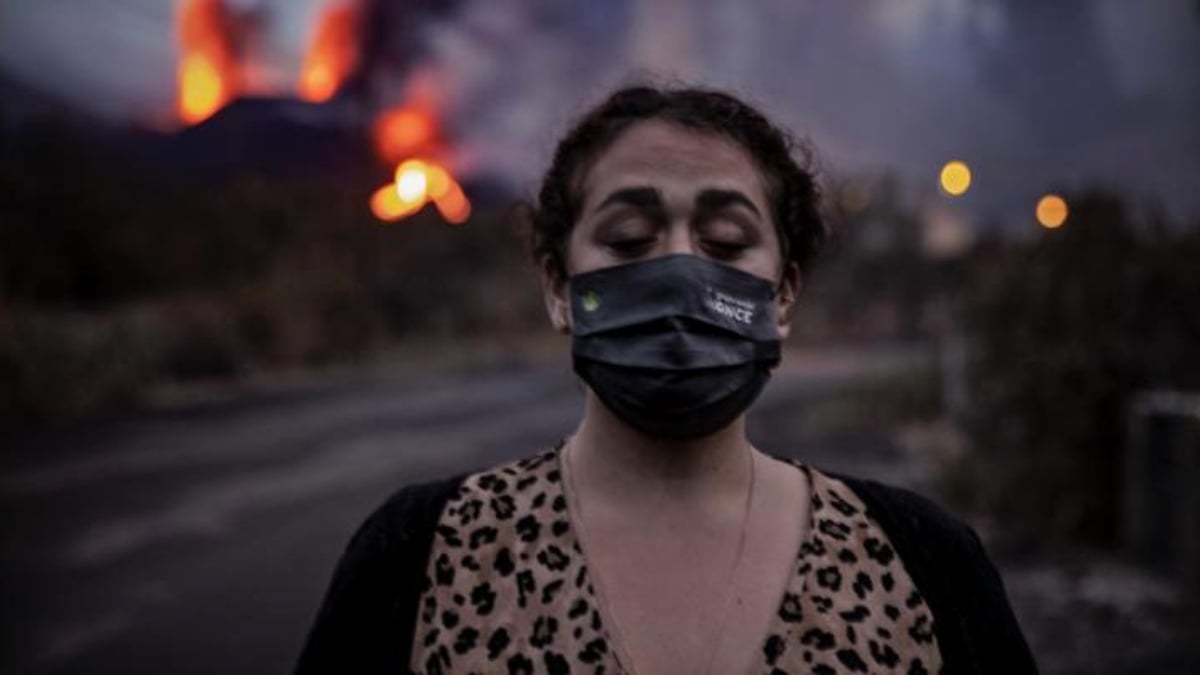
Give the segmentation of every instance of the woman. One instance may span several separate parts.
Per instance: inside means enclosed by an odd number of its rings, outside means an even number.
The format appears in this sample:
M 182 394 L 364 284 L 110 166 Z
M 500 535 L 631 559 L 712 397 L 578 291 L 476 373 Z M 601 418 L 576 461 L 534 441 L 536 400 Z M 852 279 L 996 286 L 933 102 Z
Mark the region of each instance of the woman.
M 571 336 L 575 370 L 586 385 L 584 415 L 575 432 L 548 452 L 485 472 L 401 490 L 365 522 L 344 555 L 300 662 L 299 672 L 547 673 L 1028 673 L 1036 670 L 998 577 L 971 530 L 916 494 L 832 474 L 758 451 L 745 438 L 744 415 L 776 364 L 807 266 L 825 238 L 813 176 L 796 162 L 787 136 L 751 107 L 727 94 L 703 90 L 636 87 L 619 91 L 585 117 L 560 143 L 532 213 L 534 253 L 540 265 L 547 311 L 554 328 Z

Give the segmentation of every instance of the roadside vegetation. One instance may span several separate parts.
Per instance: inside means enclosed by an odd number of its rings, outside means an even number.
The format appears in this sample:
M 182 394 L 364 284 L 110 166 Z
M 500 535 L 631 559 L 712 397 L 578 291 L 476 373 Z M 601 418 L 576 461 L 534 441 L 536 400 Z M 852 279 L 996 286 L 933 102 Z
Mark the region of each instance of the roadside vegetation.
M 241 173 L 195 176 L 128 159 L 72 125 L 48 121 L 28 124 L 0 156 L 0 427 L 135 408 L 148 392 L 165 384 L 245 378 L 271 372 L 370 362 L 400 345 L 449 343 L 502 344 L 513 336 L 546 336 L 541 302 L 509 200 L 482 204 L 465 226 L 447 226 L 431 209 L 389 226 L 372 219 L 363 200 L 374 178 L 348 174 L 319 178 Z M 894 180 L 830 185 L 831 214 L 841 227 L 833 253 L 808 285 L 794 331 L 798 345 L 963 344 L 962 372 L 946 372 L 938 361 L 910 374 L 853 385 L 800 415 L 807 430 L 952 426 L 960 449 L 943 453 L 938 485 L 964 508 L 1003 519 L 1018 540 L 1058 536 L 1112 545 L 1123 418 L 1131 396 L 1145 388 L 1200 390 L 1200 224 L 1172 223 L 1162 214 L 1137 212 L 1116 193 L 1097 191 L 1066 194 L 1072 214 L 1064 227 L 1019 237 L 984 236 L 949 254 L 928 251 L 921 219 Z M 946 395 L 956 381 L 962 394 Z

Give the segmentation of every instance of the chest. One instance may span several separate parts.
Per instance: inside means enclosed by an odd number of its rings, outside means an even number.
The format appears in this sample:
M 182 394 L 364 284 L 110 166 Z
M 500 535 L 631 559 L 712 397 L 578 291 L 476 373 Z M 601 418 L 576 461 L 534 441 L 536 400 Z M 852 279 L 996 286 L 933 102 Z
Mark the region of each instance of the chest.
M 556 473 L 535 461 L 471 477 L 445 508 L 436 532 L 412 642 L 411 670 L 422 673 L 621 673 L 631 661 L 637 673 L 705 673 L 710 673 L 809 672 L 935 673 L 941 667 L 931 614 L 885 538 L 844 485 L 832 483 L 814 472 L 807 527 L 795 528 L 774 520 L 750 528 L 740 569 L 728 583 L 729 545 L 708 548 L 685 537 L 669 537 L 665 544 L 636 531 L 599 532 L 586 556 L 576 537 Z M 780 533 L 799 532 L 791 540 Z
M 590 580 L 615 652 L 625 666 L 632 663 L 635 673 L 745 673 L 770 626 L 781 597 L 797 564 L 797 552 L 807 529 L 807 513 L 800 484 L 770 484 L 754 496 L 743 532 L 737 522 L 711 531 L 600 519 L 596 528 L 576 531 L 582 538 Z

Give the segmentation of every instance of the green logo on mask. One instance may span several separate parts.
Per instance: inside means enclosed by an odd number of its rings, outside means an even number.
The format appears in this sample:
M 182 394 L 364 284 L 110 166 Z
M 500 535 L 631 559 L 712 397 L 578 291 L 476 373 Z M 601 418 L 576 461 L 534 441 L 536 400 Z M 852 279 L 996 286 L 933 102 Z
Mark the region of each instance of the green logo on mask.
M 581 299 L 582 308 L 587 312 L 594 312 L 600 307 L 600 295 L 593 290 L 590 290 L 585 291 Z

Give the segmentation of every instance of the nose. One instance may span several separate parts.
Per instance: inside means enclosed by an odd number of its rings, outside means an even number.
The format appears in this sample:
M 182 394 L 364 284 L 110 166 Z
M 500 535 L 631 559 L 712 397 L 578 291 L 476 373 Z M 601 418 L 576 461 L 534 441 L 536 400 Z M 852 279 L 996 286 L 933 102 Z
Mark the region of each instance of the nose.
M 665 248 L 664 254 L 684 254 L 699 255 L 699 251 L 694 240 L 693 233 L 686 219 L 676 219 L 669 225 L 664 242 Z

